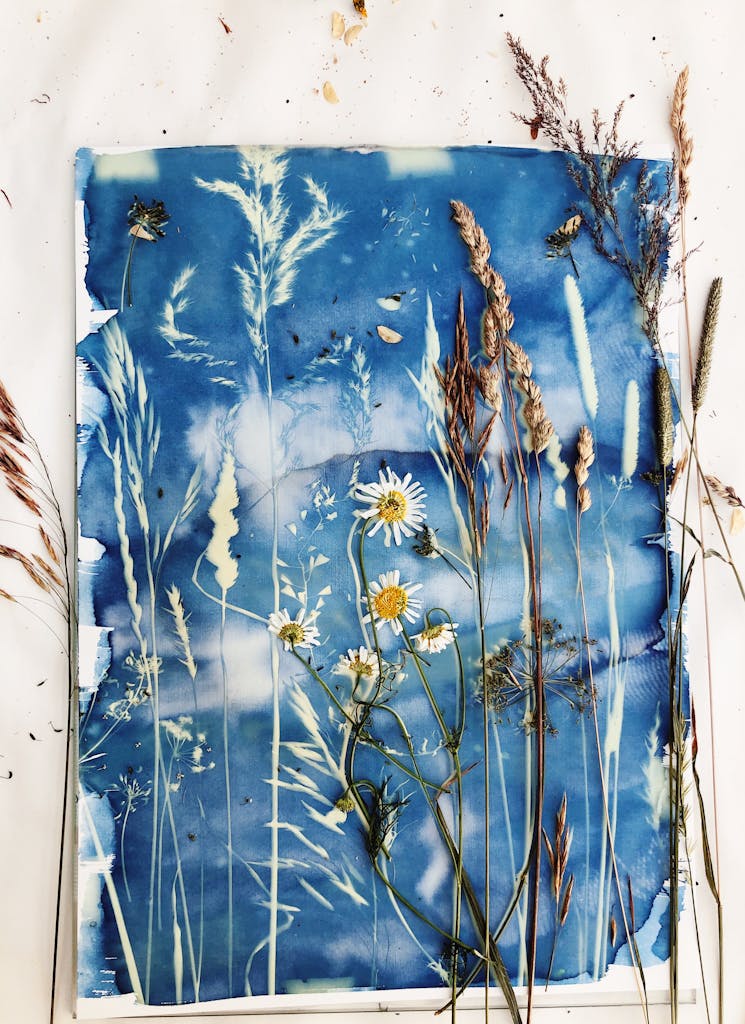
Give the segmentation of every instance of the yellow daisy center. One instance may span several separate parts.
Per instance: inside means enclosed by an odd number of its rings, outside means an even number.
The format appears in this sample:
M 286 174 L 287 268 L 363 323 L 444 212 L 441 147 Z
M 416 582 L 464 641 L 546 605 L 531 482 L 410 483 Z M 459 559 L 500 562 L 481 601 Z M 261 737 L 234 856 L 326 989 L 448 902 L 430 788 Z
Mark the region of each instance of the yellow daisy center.
M 373 668 L 369 663 L 361 661 L 359 658 L 355 658 L 350 663 L 350 668 L 354 673 L 358 675 L 371 676 L 373 672 Z
M 445 624 L 438 624 L 426 628 L 421 632 L 421 637 L 426 640 L 431 640 L 439 638 L 445 630 Z
M 408 594 L 403 587 L 395 585 L 388 585 L 372 598 L 375 611 L 379 618 L 389 620 L 397 618 L 406 611 L 408 603 Z
M 289 643 L 293 646 L 300 643 L 304 638 L 304 631 L 302 625 L 296 622 L 289 622 L 281 627 L 278 633 L 278 639 Z
M 386 523 L 400 522 L 404 520 L 406 513 L 407 503 L 406 499 L 402 493 L 396 490 L 392 490 L 380 498 L 377 503 L 378 514 L 382 520 Z

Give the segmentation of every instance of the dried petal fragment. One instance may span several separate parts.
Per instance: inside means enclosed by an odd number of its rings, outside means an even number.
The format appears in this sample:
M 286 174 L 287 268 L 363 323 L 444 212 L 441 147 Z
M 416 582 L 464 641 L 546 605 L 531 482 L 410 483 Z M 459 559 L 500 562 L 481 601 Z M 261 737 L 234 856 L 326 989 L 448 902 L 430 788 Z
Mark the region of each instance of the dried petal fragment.
M 365 0 L 353 0 L 354 9 L 358 14 L 364 18 L 368 16 L 365 5 Z
M 333 39 L 341 39 L 345 32 L 345 21 L 343 15 L 337 11 L 332 12 L 332 24 L 331 29 Z
M 364 25 L 360 24 L 356 24 L 347 29 L 344 35 L 344 43 L 348 46 L 352 45 L 362 31 Z
M 339 103 L 339 99 L 335 89 L 330 81 L 326 81 L 323 86 L 323 94 L 324 98 L 328 103 L 333 104 Z
M 382 341 L 388 344 L 396 344 L 400 343 L 403 337 L 401 334 L 383 325 L 378 325 L 376 328 L 378 334 Z

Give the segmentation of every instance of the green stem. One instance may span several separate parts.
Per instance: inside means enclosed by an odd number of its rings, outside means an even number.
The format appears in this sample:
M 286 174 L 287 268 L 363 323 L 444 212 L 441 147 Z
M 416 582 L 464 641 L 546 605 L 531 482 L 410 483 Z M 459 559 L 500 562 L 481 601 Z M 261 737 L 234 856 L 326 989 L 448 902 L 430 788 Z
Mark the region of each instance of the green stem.
M 233 857 L 231 789 L 229 759 L 229 713 L 228 674 L 224 643 L 226 620 L 225 590 L 223 589 L 219 639 L 223 689 L 223 731 L 224 771 L 226 798 L 227 875 L 227 889 L 228 907 L 227 930 L 228 978 L 228 996 L 233 997 L 233 945 L 234 941 L 233 902 Z
M 124 271 L 122 282 L 120 305 L 120 310 L 123 311 L 125 300 L 125 286 L 127 290 L 128 306 L 132 307 L 131 274 L 131 269 L 134 245 L 137 239 L 137 235 L 133 235 L 129 249 Z

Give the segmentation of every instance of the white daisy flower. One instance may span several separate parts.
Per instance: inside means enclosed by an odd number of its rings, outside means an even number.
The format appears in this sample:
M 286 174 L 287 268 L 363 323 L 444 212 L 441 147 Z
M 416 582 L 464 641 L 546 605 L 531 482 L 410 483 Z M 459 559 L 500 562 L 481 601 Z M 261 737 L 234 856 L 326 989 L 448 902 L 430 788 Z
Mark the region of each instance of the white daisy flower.
M 277 612 L 272 612 L 268 618 L 268 630 L 275 635 L 283 642 L 285 651 L 289 651 L 297 647 L 303 647 L 308 648 L 319 644 L 319 632 L 313 625 L 303 622 L 305 614 L 305 609 L 300 610 L 295 619 L 290 619 L 287 609 Z
M 400 570 L 393 570 L 380 575 L 378 581 L 370 582 L 370 600 L 367 602 L 371 610 L 362 621 L 370 622 L 373 616 L 377 625 L 389 624 L 396 636 L 403 631 L 402 617 L 411 622 L 415 622 L 421 612 L 421 601 L 410 596 L 422 588 L 422 584 L 400 583 Z
M 379 483 L 359 484 L 354 494 L 356 499 L 368 505 L 368 508 L 357 510 L 356 515 L 363 519 L 375 521 L 368 535 L 373 536 L 382 526 L 385 537 L 385 545 L 390 546 L 391 534 L 396 545 L 400 545 L 403 537 L 411 537 L 420 530 L 426 516 L 423 499 L 427 496 L 418 482 L 412 482 L 412 476 L 409 472 L 402 480 L 388 468 L 379 472 Z
M 418 651 L 431 653 L 439 653 L 452 644 L 455 640 L 458 623 L 451 623 L 447 622 L 428 626 L 420 633 L 411 638 L 416 645 Z
M 357 649 L 348 649 L 346 656 L 342 655 L 333 670 L 335 674 L 349 675 L 355 678 L 363 677 L 371 681 L 377 680 L 379 673 L 378 655 L 373 651 L 369 651 L 365 646 L 361 646 Z

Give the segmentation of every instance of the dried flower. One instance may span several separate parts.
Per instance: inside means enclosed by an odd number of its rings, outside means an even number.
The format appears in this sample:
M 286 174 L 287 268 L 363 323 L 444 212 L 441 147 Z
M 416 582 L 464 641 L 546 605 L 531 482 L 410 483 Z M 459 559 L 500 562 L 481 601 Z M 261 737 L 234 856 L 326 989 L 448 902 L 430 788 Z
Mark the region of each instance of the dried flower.
M 400 545 L 403 537 L 411 537 L 421 528 L 426 517 L 423 500 L 426 496 L 421 485 L 417 482 L 412 482 L 412 474 L 408 472 L 402 480 L 388 467 L 379 471 L 379 482 L 358 485 L 355 494 L 356 499 L 366 504 L 367 508 L 355 511 L 357 516 L 375 524 L 369 532 L 371 538 L 383 527 L 386 547 L 390 545 L 391 535 L 396 545 Z
M 319 644 L 319 631 L 315 626 L 304 622 L 305 609 L 301 609 L 295 619 L 291 619 L 287 610 L 283 609 L 279 612 L 272 612 L 268 619 L 268 630 L 276 636 L 283 642 L 285 651 L 290 651 L 298 647 L 309 648 Z
M 411 596 L 422 588 L 422 584 L 401 583 L 399 569 L 380 574 L 378 581 L 370 582 L 370 598 L 365 600 L 371 610 L 362 620 L 367 623 L 374 618 L 376 625 L 390 625 L 394 635 L 400 635 L 404 627 L 400 619 L 404 618 L 411 622 L 415 622 L 421 610 L 421 602 Z

